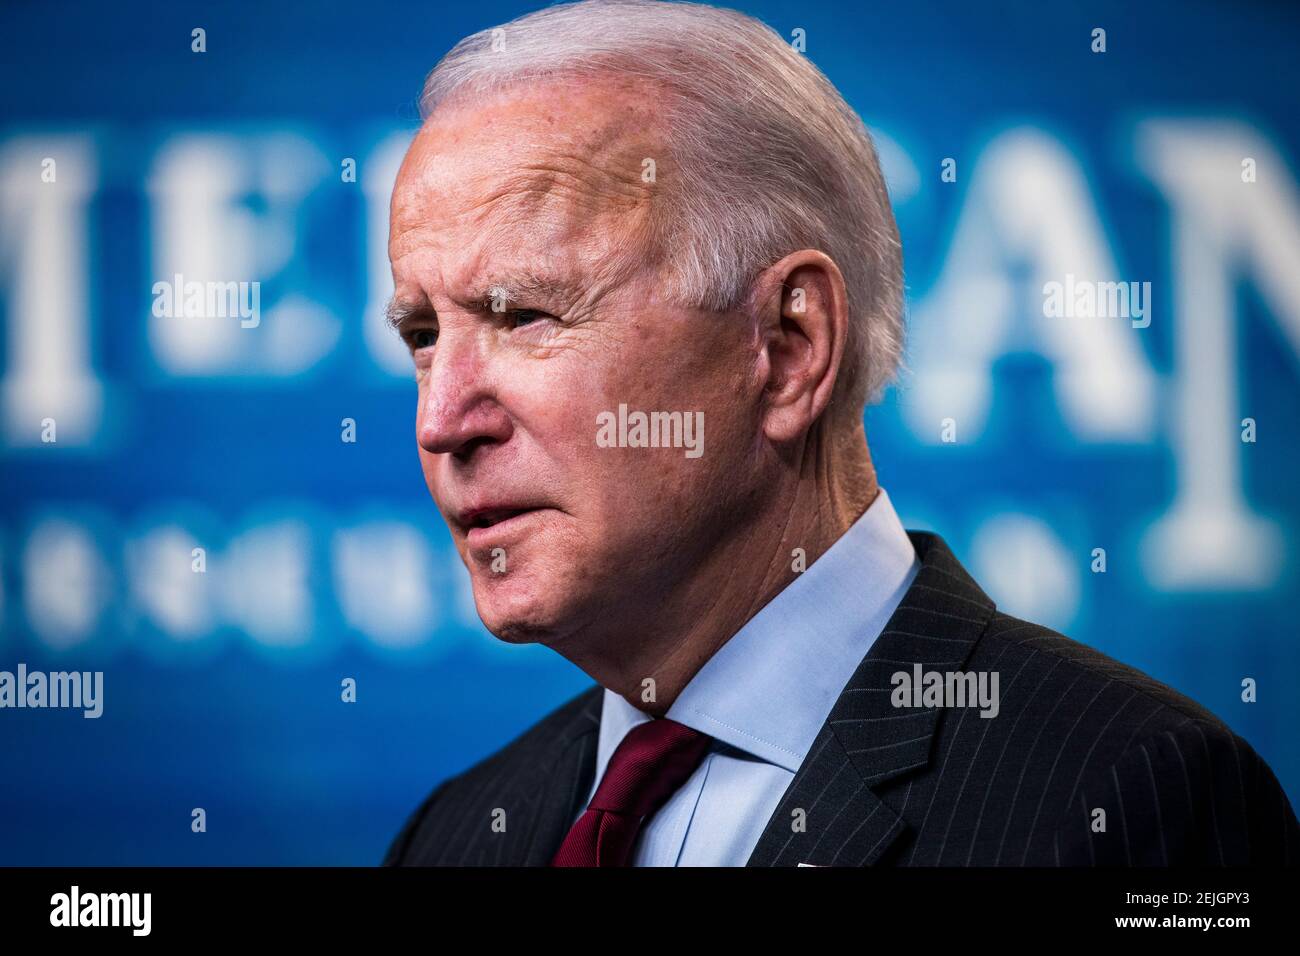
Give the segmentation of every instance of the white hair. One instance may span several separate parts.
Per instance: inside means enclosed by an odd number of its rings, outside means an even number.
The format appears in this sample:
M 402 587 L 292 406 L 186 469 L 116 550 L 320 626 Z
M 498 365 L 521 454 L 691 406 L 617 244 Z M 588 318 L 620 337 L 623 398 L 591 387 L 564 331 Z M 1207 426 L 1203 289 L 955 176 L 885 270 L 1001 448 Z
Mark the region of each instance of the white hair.
M 788 254 L 807 247 L 821 250 L 836 262 L 846 282 L 850 320 L 845 358 L 836 387 L 836 404 L 846 402 L 860 414 L 865 402 L 877 400 L 900 368 L 904 336 L 901 244 L 875 150 L 863 122 L 824 75 L 770 27 L 741 12 L 699 4 L 653 0 L 587 0 L 548 7 L 461 40 L 428 75 L 419 104 L 425 118 L 452 94 L 485 94 L 525 80 L 614 74 L 646 80 L 669 92 L 662 106 L 670 151 L 681 174 L 663 185 L 670 214 L 665 250 L 670 266 L 671 297 L 685 306 L 721 311 L 745 307 L 756 275 Z

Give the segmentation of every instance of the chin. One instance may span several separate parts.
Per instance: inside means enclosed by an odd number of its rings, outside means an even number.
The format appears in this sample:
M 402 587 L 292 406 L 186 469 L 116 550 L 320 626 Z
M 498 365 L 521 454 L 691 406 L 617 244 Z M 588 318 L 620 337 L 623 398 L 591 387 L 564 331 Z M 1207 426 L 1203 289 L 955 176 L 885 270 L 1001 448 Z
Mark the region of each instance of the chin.
M 521 577 L 508 579 L 487 573 L 475 574 L 473 581 L 476 610 L 485 627 L 500 640 L 511 644 L 550 643 L 565 629 L 564 622 L 572 616 L 565 614 L 562 606 L 565 602 L 556 600 L 556 591 L 535 581 L 528 581 Z

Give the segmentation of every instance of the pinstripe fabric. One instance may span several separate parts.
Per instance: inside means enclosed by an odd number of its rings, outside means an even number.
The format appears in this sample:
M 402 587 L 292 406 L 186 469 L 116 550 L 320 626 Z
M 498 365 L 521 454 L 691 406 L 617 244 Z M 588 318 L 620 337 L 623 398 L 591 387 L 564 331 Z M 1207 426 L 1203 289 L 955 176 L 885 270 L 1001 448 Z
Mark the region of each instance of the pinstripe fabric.
M 1272 771 L 1250 746 L 1206 709 L 1146 675 L 1054 632 L 1000 613 L 935 534 L 909 532 L 922 566 L 912 586 L 845 688 L 750 857 L 749 866 L 836 865 L 1006 866 L 1295 864 L 1300 858 L 1300 826 Z M 546 865 L 593 783 L 602 689 L 595 685 L 543 719 L 509 745 L 438 787 L 406 823 L 383 860 L 386 865 Z M 935 671 L 998 672 L 1000 697 L 998 716 L 983 719 L 976 708 L 894 708 L 891 675 L 916 663 Z M 505 832 L 493 828 L 495 811 L 505 811 Z
M 496 865 L 547 866 L 566 834 L 579 803 L 584 799 L 594 777 L 602 688 L 595 686 L 561 706 L 506 747 L 440 785 L 410 817 L 388 850 L 383 865 L 491 866 Z M 504 828 L 497 822 L 504 812 Z

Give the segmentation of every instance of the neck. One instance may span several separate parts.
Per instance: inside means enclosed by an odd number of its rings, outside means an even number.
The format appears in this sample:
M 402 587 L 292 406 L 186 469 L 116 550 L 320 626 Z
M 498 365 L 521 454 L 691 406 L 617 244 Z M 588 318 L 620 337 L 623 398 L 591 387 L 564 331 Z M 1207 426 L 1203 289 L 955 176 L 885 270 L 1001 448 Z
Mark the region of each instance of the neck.
M 653 716 L 664 716 L 684 687 L 723 644 L 843 535 L 875 499 L 879 489 L 860 420 L 855 429 L 843 429 L 839 438 L 829 438 L 821 427 L 812 429 L 802 448 L 781 464 L 776 481 L 766 482 L 761 505 L 747 511 L 745 525 L 718 542 L 666 600 L 662 594 L 652 608 L 653 628 L 624 628 L 620 635 L 588 644 L 586 652 L 565 655 L 602 685 L 623 696 L 630 704 Z M 647 679 L 653 680 L 653 693 L 647 688 Z

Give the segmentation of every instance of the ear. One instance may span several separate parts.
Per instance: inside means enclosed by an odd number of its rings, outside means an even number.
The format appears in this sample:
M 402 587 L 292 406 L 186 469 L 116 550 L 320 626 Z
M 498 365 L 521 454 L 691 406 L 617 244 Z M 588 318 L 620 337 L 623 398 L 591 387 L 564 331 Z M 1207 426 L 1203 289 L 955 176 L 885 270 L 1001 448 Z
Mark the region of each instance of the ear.
M 848 327 L 848 305 L 844 278 L 833 260 L 818 250 L 802 250 L 786 256 L 759 276 L 755 301 L 766 376 L 763 429 L 772 442 L 788 442 L 799 438 L 808 432 L 830 402 L 844 353 Z

